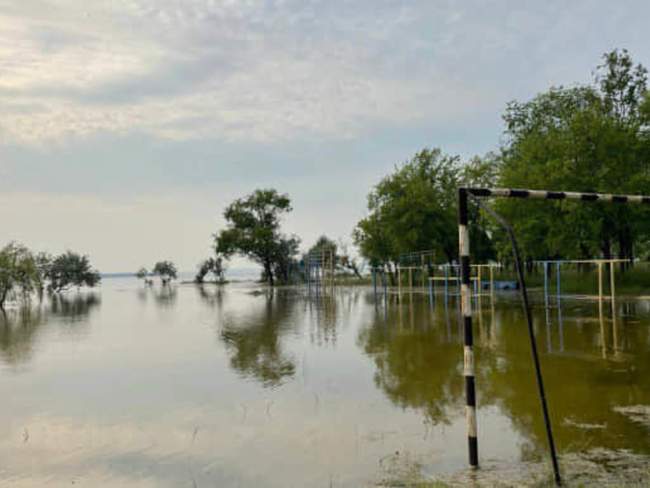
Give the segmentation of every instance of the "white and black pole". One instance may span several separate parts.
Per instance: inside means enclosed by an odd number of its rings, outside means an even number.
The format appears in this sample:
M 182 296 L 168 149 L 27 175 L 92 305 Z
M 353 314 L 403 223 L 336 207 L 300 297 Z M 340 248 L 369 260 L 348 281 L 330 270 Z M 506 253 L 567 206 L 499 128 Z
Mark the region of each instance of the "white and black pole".
M 458 192 L 459 253 L 461 281 L 461 308 L 464 330 L 464 363 L 463 374 L 465 383 L 466 413 L 469 463 L 471 467 L 478 467 L 478 453 L 476 407 L 474 360 L 472 318 L 470 274 L 470 246 L 468 224 L 468 215 L 467 206 L 468 198 L 466 189 L 460 188 Z

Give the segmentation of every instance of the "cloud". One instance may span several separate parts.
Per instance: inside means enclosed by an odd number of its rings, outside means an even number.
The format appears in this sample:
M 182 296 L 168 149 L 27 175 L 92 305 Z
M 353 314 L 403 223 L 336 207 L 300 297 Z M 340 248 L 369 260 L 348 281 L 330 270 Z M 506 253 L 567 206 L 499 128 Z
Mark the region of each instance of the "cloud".
M 0 58 L 6 60 L 0 85 L 0 105 L 5 109 L 0 124 L 0 135 L 4 142 L 50 143 L 101 132 L 126 133 L 137 131 L 167 139 L 184 140 L 217 136 L 225 141 L 274 141 L 313 135 L 336 139 L 352 137 L 384 123 L 408 124 L 424 119 L 431 110 L 450 118 L 476 104 L 479 95 L 467 84 L 438 72 L 434 78 L 412 77 L 395 63 L 403 55 L 409 56 L 411 49 L 382 61 L 381 49 L 388 46 L 403 25 L 413 21 L 413 14 L 379 4 L 376 17 L 350 8 L 350 19 L 333 10 L 279 2 L 132 1 L 123 3 L 123 8 L 85 10 L 70 0 L 45 19 L 34 9 L 0 17 L 3 35 L 0 41 Z M 66 12 L 78 12 L 74 23 L 64 18 Z

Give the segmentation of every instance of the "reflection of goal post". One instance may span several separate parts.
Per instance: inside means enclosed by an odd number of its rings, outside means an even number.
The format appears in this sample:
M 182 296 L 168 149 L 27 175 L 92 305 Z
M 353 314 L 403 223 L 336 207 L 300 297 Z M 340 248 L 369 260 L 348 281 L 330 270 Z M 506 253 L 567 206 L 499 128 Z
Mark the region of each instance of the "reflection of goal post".
M 620 203 L 627 203 L 650 204 L 650 196 L 632 195 L 621 195 L 533 190 L 511 189 L 464 188 L 459 188 L 458 193 L 459 252 L 461 268 L 461 307 L 464 324 L 464 367 L 463 372 L 465 380 L 466 398 L 466 413 L 468 432 L 469 464 L 474 467 L 478 467 L 478 457 L 474 361 L 470 280 L 470 245 L 468 227 L 468 197 L 496 197 L 532 199 L 598 201 Z M 548 415 L 532 326 L 529 319 L 529 331 L 531 335 L 531 346 L 536 368 L 537 378 L 544 416 L 548 420 Z M 547 421 L 547 432 L 556 472 L 556 482 L 560 483 L 555 457 L 552 436 L 549 423 Z M 522 295 L 527 309 L 527 300 L 524 288 Z

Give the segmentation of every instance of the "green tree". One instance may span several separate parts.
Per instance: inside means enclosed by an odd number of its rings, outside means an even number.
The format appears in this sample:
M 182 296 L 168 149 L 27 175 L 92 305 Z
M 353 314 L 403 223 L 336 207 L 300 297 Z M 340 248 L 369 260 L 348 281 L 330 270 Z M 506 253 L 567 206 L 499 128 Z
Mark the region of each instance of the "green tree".
M 147 268 L 145 267 L 141 267 L 137 272 L 135 275 L 137 279 L 139 279 L 143 280 L 145 285 L 150 285 L 152 280 L 149 279 L 150 274 Z
M 645 110 L 647 78 L 645 69 L 639 65 L 635 67 L 627 51 L 613 51 L 603 56 L 603 64 L 598 67 L 593 85 L 568 88 L 553 88 L 525 103 L 511 102 L 505 111 L 506 139 L 502 149 L 499 182 L 501 186 L 615 193 L 648 193 L 650 189 L 648 122 Z M 546 202 L 519 202 L 502 200 L 497 203 L 497 209 L 513 223 L 524 254 L 529 260 L 547 257 L 568 258 L 573 257 L 588 258 L 598 255 L 610 258 L 617 250 L 620 258 L 632 258 L 634 241 L 647 239 L 650 232 L 647 208 L 614 205 L 603 203 L 586 204 L 570 201 Z M 501 255 L 509 254 L 509 244 L 497 233 Z
M 152 273 L 155 275 L 159 276 L 163 285 L 169 284 L 171 280 L 177 279 L 177 270 L 175 265 L 170 261 L 158 261 L 154 266 Z
M 482 181 L 490 177 L 486 170 L 494 171 L 493 165 L 486 164 L 481 158 L 476 158 L 464 167 L 457 156 L 444 155 L 439 149 L 423 149 L 409 161 L 398 167 L 372 190 L 368 197 L 369 215 L 357 224 L 353 237 L 363 256 L 375 267 L 398 262 L 399 256 L 410 252 L 434 249 L 440 261 L 451 262 L 457 257 L 457 189 L 463 182 Z M 483 260 L 491 250 L 490 246 L 476 255 Z M 474 232 L 485 234 L 478 226 Z M 489 239 L 479 239 L 481 243 L 489 242 Z
M 263 268 L 263 275 L 272 287 L 277 279 L 284 280 L 288 279 L 288 270 L 298 250 L 299 241 L 295 236 L 287 237 L 280 232 L 280 222 L 281 216 L 291 211 L 291 203 L 288 195 L 279 193 L 273 189 L 259 189 L 247 196 L 236 200 L 227 207 L 224 214 L 228 226 L 215 236 L 215 247 L 217 254 L 227 257 L 237 254 L 244 256 L 260 264 Z
M 13 242 L 8 244 L 0 250 L 0 308 L 4 313 L 6 300 L 11 292 L 18 292 L 23 299 L 28 299 L 29 295 L 35 288 L 38 284 L 39 280 L 38 271 L 35 258 L 28 248 L 18 243 Z
M 57 293 L 65 290 L 71 287 L 76 287 L 87 286 L 92 288 L 100 282 L 101 278 L 99 272 L 93 269 L 87 256 L 76 253 L 68 250 L 64 253 L 54 258 L 47 268 L 48 290 L 53 293 Z
M 195 277 L 195 282 L 199 284 L 204 284 L 205 278 L 208 274 L 212 274 L 217 282 L 223 282 L 225 270 L 223 263 L 223 259 L 220 255 L 216 257 L 211 257 L 200 263 L 198 271 Z

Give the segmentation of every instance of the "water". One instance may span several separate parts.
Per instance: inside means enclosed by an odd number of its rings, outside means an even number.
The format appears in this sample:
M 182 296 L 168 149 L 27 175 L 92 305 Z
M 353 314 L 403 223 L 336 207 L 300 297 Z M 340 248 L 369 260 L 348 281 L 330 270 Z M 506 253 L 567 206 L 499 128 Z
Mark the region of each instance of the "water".
M 430 308 L 426 295 L 404 295 L 400 305 L 392 295 L 390 306 L 376 305 L 370 288 L 339 289 L 332 295 L 308 298 L 301 290 L 279 290 L 271 295 L 252 284 L 237 284 L 223 288 L 186 286 L 145 289 L 132 279 L 105 280 L 100 292 L 69 295 L 26 313 L 13 310 L 0 325 L 0 476 L 1 486 L 195 486 L 246 487 L 399 486 L 422 478 L 495 475 L 500 480 L 518 476 L 526 480 L 550 474 L 525 325 L 517 296 L 499 295 L 494 305 L 485 297 L 475 313 L 479 446 L 482 469 L 478 475 L 467 474 L 462 349 L 456 300 Z M 534 315 L 557 446 L 567 473 L 598 470 L 618 476 L 647 465 L 650 448 L 648 417 L 650 402 L 650 308 L 647 301 L 618 301 L 613 319 L 607 302 L 601 312 L 596 302 L 567 300 L 547 312 L 537 302 Z

